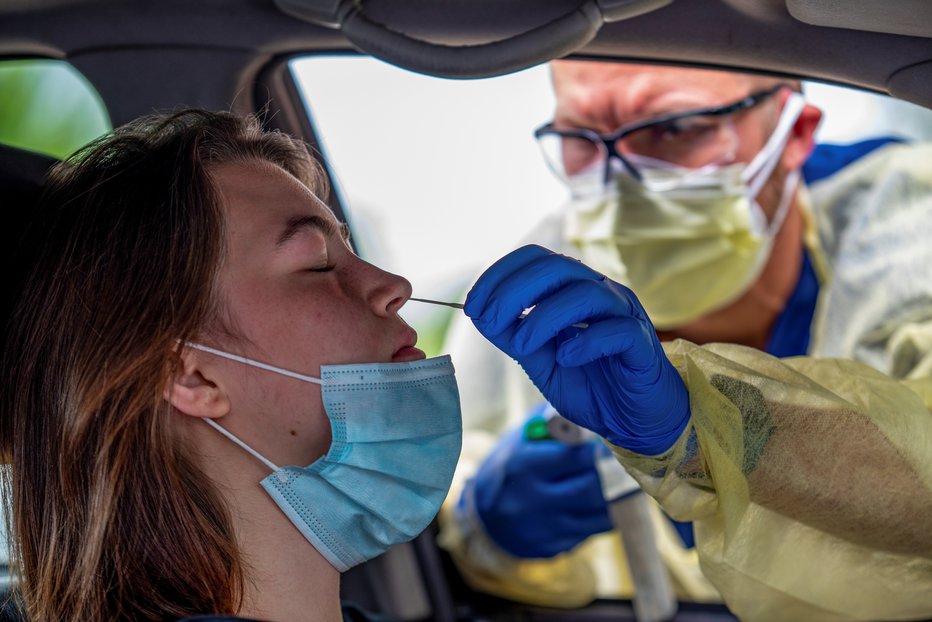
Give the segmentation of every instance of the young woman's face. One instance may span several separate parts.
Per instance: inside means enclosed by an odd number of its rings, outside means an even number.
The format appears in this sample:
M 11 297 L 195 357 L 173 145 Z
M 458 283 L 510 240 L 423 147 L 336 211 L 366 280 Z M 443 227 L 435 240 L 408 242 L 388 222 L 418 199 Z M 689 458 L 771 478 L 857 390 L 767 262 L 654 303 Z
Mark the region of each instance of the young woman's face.
M 215 167 L 211 172 L 221 196 L 228 230 L 227 257 L 220 276 L 220 293 L 225 322 L 239 339 L 235 345 L 223 344 L 229 351 L 307 375 L 320 377 L 320 365 L 367 362 L 401 362 L 424 358 L 424 353 L 414 347 L 418 335 L 396 313 L 412 294 L 407 280 L 379 269 L 354 255 L 334 214 L 298 180 L 274 164 L 260 162 L 248 164 L 229 164 Z M 325 452 L 330 444 L 330 427 L 322 406 L 319 386 L 221 359 L 214 362 L 225 376 L 232 409 L 225 424 L 278 464 L 307 465 Z

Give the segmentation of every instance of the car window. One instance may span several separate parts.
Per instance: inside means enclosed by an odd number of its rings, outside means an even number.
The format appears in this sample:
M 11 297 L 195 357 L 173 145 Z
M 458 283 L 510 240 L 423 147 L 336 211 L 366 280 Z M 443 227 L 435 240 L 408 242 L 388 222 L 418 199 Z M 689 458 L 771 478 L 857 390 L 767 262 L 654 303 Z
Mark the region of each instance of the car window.
M 496 78 L 467 81 L 441 80 L 402 70 L 372 58 L 348 56 L 312 56 L 292 61 L 291 68 L 350 221 L 359 252 L 367 259 L 412 281 L 415 296 L 461 302 L 474 276 L 491 261 L 515 247 L 545 214 L 560 209 L 568 193 L 548 170 L 531 133 L 552 117 L 554 102 L 547 68 L 543 66 Z M 805 83 L 806 98 L 827 112 L 817 135 L 818 142 L 847 143 L 874 137 L 891 136 L 913 140 L 932 140 L 932 111 L 887 97 L 823 84 Z M 437 355 L 450 310 L 411 303 L 402 311 L 420 333 L 420 345 Z
M 0 143 L 63 159 L 91 140 L 111 129 L 111 124 L 105 107 L 99 95 L 90 83 L 71 65 L 65 61 L 39 59 L 0 61 Z
M 816 136 L 819 142 L 838 143 L 847 143 L 870 138 L 891 136 L 913 141 L 932 141 L 932 110 L 897 99 L 872 93 L 813 82 L 806 82 L 803 87 L 806 98 L 826 112 Z
M 553 104 L 547 69 L 539 67 L 503 77 L 473 81 L 439 80 L 399 69 L 370 58 L 352 57 L 315 57 L 293 61 L 292 69 L 319 137 L 323 154 L 333 170 L 360 255 L 411 280 L 415 297 L 462 302 L 472 279 L 485 262 L 514 248 L 517 235 L 539 219 L 542 210 L 557 208 L 564 193 L 560 183 L 550 175 L 532 137 L 533 130 L 550 116 Z M 441 333 L 452 310 L 410 303 L 402 311 L 419 332 L 419 345 L 431 354 L 439 353 Z

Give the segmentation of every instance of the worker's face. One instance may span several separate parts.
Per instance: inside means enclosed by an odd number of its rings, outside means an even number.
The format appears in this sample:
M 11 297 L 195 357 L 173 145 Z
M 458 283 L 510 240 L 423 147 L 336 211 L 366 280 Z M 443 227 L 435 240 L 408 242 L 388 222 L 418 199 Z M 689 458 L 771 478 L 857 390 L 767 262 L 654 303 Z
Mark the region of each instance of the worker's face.
M 556 98 L 555 125 L 559 129 L 586 128 L 601 133 L 610 133 L 623 126 L 661 116 L 729 104 L 751 94 L 766 90 L 780 83 L 778 79 L 715 71 L 654 66 L 625 65 L 595 62 L 557 61 L 551 65 Z M 763 147 L 775 126 L 789 91 L 784 90 L 759 105 L 726 117 L 718 142 L 728 147 L 720 151 L 727 162 L 749 163 Z M 812 144 L 811 131 L 802 136 L 794 128 L 773 181 L 780 181 L 787 171 L 801 166 Z M 770 183 L 758 198 L 765 212 L 770 215 L 779 199 L 780 184 Z M 700 153 L 693 153 L 694 160 L 680 156 L 679 165 L 692 166 L 707 164 L 708 157 Z M 809 106 L 800 119 L 810 119 L 814 112 L 816 124 L 819 112 Z M 672 137 L 656 136 L 657 143 Z
M 354 254 L 332 212 L 300 182 L 280 168 L 268 163 L 219 165 L 211 172 L 221 195 L 228 232 L 227 256 L 220 275 L 220 295 L 226 327 L 238 338 L 225 344 L 222 337 L 211 340 L 226 350 L 302 374 L 319 377 L 321 365 L 368 362 L 401 362 L 425 357 L 414 345 L 418 336 L 397 314 L 411 294 L 407 280 L 374 267 Z M 324 411 L 318 386 L 205 354 L 202 359 L 222 381 L 231 403 L 230 414 L 222 421 L 228 429 L 275 463 L 307 465 L 326 452 L 330 442 L 330 425 Z

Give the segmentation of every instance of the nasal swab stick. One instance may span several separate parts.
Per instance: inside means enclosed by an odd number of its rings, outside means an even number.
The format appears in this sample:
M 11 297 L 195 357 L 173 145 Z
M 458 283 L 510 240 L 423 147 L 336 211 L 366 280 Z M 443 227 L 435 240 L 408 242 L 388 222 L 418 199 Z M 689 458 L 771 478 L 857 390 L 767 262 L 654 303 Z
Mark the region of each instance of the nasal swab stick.
M 464 305 L 460 303 L 446 302 L 412 297 L 408 300 L 432 304 L 446 306 L 458 309 L 464 309 Z M 587 323 L 577 323 L 570 326 L 581 329 L 589 327 Z M 524 319 L 530 312 L 533 307 L 529 307 L 531 308 L 525 309 L 519 317 L 519 319 Z
M 441 305 L 450 307 L 458 309 L 464 309 L 464 305 L 460 303 L 445 302 L 426 299 L 410 297 L 409 300 L 421 302 L 430 304 Z

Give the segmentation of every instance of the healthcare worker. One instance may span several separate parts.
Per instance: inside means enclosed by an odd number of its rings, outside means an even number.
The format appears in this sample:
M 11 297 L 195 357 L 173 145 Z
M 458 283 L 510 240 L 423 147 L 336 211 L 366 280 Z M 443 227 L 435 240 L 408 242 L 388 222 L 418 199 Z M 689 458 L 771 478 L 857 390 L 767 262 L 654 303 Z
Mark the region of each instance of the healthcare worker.
M 811 187 L 799 182 L 820 116 L 791 83 L 761 77 L 697 70 L 562 61 L 552 64 L 557 103 L 555 121 L 537 132 L 553 167 L 571 187 L 573 202 L 527 238 L 576 258 L 611 279 L 601 281 L 579 263 L 546 255 L 505 260 L 478 283 L 465 310 L 491 342 L 522 363 L 523 371 L 462 326 L 454 327 L 450 347 L 461 373 L 466 442 L 454 495 L 448 497 L 442 539 L 468 580 L 479 589 L 538 604 L 577 606 L 610 592 L 602 577 L 624 580 L 619 548 L 589 537 L 612 528 L 599 493 L 595 451 L 529 441 L 518 427 L 542 399 L 532 380 L 560 413 L 595 430 L 615 446 L 626 467 L 675 520 L 694 521 L 696 549 L 688 552 L 661 528 L 658 541 L 682 597 L 714 598 L 702 581 L 709 578 L 731 609 L 745 619 L 827 620 L 905 618 L 932 614 L 929 530 L 906 517 L 932 502 L 930 460 L 932 336 L 932 149 L 923 145 L 879 147 L 829 176 L 809 162 Z M 580 330 L 553 338 L 555 323 L 572 318 L 560 328 L 586 321 L 587 357 L 608 361 L 603 382 L 586 372 L 558 388 L 567 352 L 553 356 L 553 346 Z M 558 316 L 544 311 L 546 298 L 558 290 L 569 298 L 554 302 Z M 640 358 L 618 365 L 617 348 L 634 348 Z M 623 415 L 641 404 L 656 408 L 637 421 Z M 631 365 L 636 375 L 662 384 L 630 388 Z M 532 304 L 539 305 L 519 325 L 511 321 Z M 610 329 L 592 321 L 624 316 Z

